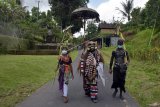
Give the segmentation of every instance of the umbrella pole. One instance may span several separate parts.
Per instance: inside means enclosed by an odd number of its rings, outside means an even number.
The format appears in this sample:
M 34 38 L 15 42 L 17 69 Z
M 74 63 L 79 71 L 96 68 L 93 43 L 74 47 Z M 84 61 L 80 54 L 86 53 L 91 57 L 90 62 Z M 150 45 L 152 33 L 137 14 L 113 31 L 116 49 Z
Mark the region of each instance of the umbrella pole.
M 83 24 L 84 28 L 84 42 L 85 40 L 85 27 L 86 21 L 84 17 L 84 23 L 83 21 L 84 26 Z
M 83 19 L 83 23 L 84 33 L 83 37 L 84 45 L 83 49 L 84 47 L 84 51 L 86 47 L 85 46 L 85 27 L 86 21 L 84 17 Z

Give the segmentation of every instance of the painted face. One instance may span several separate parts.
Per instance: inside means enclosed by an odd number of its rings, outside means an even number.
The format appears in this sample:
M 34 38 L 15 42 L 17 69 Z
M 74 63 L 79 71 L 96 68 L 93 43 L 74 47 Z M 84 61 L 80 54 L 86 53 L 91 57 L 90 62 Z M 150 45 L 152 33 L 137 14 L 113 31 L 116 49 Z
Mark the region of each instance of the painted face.
M 94 42 L 90 42 L 88 45 L 88 51 L 92 52 L 95 51 L 96 47 L 96 44 Z

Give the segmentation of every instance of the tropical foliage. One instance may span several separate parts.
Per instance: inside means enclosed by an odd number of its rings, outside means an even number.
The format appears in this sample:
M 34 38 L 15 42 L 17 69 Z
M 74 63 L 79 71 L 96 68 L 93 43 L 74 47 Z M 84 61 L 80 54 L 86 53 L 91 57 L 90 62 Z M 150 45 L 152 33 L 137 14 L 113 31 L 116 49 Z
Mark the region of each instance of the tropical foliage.
M 160 39 L 160 29 L 159 31 L 160 25 L 160 18 L 159 20 L 160 14 L 159 15 L 160 9 L 160 0 L 149 0 L 145 5 L 145 7 L 143 8 L 138 7 L 133 9 L 131 13 L 131 20 L 126 24 L 125 24 L 122 26 L 122 30 L 126 36 L 128 42 L 127 47 L 129 49 L 130 55 L 134 58 L 140 59 L 143 60 L 147 60 L 155 62 L 159 61 L 160 57 L 160 47 L 159 43 Z M 127 32 L 129 33 L 126 35 L 125 33 Z M 129 35 L 130 33 L 130 38 Z M 136 45 L 137 44 L 139 45 Z
M 55 18 L 55 19 L 62 28 L 63 29 L 72 24 L 75 25 L 76 28 L 72 29 L 72 31 L 73 33 L 79 31 L 82 26 L 81 22 L 82 23 L 80 20 L 79 20 L 75 22 L 76 21 L 71 21 L 71 14 L 73 11 L 74 10 L 79 7 L 82 6 L 86 5 L 89 1 L 90 0 L 49 0 L 49 2 L 51 6 L 52 13 Z M 80 26 L 77 26 L 77 22 L 78 24 Z
M 159 20 L 160 14 L 159 15 L 160 9 L 160 0 L 149 0 L 146 4 L 144 8 L 139 8 L 141 7 L 135 8 L 131 11 L 130 16 L 131 17 L 129 21 L 129 25 L 130 24 L 133 26 L 137 26 L 142 27 L 142 26 L 146 28 L 153 28 L 155 25 L 155 28 L 158 28 L 156 29 L 160 28 L 160 18 Z M 123 8 L 125 8 L 124 4 L 122 4 Z M 124 12 L 125 15 L 128 12 Z
M 93 23 L 89 23 L 91 24 L 88 24 L 87 28 L 86 32 L 87 31 L 86 39 L 88 40 L 93 38 L 97 37 L 99 32 L 98 31 L 98 27 Z
M 123 13 L 121 14 L 128 19 L 129 22 L 131 19 L 131 13 L 133 9 L 133 1 L 135 0 L 126 0 L 126 2 L 121 2 L 121 4 L 123 8 L 123 10 L 122 10 L 117 7 L 117 10 L 121 12 L 119 13 Z
M 20 1 L 16 0 L 2 0 L 4 1 L 0 1 L 0 34 L 4 35 L 15 36 L 21 38 L 29 39 L 30 40 L 34 42 L 36 41 L 38 42 L 42 42 L 44 41 L 44 37 L 47 36 L 48 30 L 49 29 L 50 29 L 55 32 L 54 33 L 53 35 L 57 37 L 60 40 L 62 36 L 60 28 L 57 24 L 55 20 L 53 18 L 51 11 L 48 10 L 48 12 L 39 12 L 38 8 L 37 7 L 33 7 L 31 11 L 32 12 L 27 11 L 25 8 L 20 5 L 21 4 Z

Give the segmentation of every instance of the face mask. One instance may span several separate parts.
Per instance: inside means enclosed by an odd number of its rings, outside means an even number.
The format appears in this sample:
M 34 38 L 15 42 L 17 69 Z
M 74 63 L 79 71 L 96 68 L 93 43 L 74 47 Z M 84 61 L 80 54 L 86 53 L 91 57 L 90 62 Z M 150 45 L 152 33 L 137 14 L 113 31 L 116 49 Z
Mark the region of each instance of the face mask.
M 118 45 L 118 48 L 123 48 L 123 45 Z

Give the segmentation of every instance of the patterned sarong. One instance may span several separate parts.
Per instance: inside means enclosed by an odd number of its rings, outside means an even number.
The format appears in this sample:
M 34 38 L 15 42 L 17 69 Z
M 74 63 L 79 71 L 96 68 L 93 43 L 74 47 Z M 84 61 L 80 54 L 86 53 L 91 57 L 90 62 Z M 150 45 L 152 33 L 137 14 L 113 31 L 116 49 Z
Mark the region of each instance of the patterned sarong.
M 96 64 L 96 60 L 92 53 L 89 53 L 86 61 L 85 73 L 84 74 L 84 78 L 83 82 L 84 80 L 84 84 L 83 87 L 84 85 L 85 94 L 91 97 L 91 99 L 96 99 L 97 97 L 98 92 L 97 81 L 97 75 Z
M 64 83 L 67 84 L 69 83 L 69 79 L 71 79 L 71 75 L 70 68 L 67 68 L 70 66 L 62 65 L 61 64 L 59 71 L 59 76 L 58 80 L 59 84 L 59 90 L 63 92 L 63 87 Z

